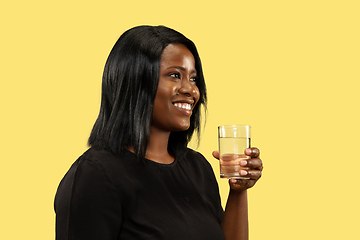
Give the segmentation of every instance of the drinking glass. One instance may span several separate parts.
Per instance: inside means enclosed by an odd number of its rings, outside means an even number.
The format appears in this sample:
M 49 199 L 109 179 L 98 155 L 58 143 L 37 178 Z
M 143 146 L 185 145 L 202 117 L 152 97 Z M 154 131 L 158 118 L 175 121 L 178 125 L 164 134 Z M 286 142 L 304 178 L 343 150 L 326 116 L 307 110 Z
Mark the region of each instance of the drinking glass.
M 247 177 L 240 177 L 240 169 L 248 170 L 248 167 L 240 167 L 240 161 L 243 160 L 250 159 L 250 157 L 245 154 L 245 149 L 251 147 L 251 127 L 247 125 L 226 125 L 218 127 L 219 150 L 220 160 L 220 178 L 250 179 Z

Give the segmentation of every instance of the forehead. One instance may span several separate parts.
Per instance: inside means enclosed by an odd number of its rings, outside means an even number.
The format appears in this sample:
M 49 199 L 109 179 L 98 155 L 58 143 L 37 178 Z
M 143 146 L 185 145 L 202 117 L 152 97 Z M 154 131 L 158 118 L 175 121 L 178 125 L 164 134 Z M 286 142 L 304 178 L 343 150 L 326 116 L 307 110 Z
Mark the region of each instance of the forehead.
M 182 62 L 186 60 L 192 62 L 192 64 L 195 64 L 195 60 L 192 54 L 188 48 L 185 45 L 181 44 L 169 44 L 169 45 L 165 47 L 161 56 L 161 64 L 165 64 L 170 61 Z

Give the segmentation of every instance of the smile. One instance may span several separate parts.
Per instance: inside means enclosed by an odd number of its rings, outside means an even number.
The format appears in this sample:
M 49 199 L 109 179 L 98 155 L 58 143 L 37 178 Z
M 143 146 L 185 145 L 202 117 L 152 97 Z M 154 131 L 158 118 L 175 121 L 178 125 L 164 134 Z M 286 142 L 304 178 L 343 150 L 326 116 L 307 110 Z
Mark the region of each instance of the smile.
M 191 110 L 192 108 L 192 104 L 186 103 L 181 103 L 177 102 L 173 104 L 178 108 L 186 110 Z

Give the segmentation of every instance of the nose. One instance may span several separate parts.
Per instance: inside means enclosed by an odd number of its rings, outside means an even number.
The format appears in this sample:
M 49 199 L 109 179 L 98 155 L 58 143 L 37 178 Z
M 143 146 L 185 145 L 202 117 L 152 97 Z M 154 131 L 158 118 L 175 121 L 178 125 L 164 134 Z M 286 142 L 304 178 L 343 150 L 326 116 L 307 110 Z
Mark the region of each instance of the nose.
M 199 91 L 197 87 L 195 82 L 191 82 L 191 81 L 188 77 L 187 79 L 183 79 L 181 82 L 181 87 L 180 85 L 179 93 L 189 96 L 194 96 L 199 93 Z

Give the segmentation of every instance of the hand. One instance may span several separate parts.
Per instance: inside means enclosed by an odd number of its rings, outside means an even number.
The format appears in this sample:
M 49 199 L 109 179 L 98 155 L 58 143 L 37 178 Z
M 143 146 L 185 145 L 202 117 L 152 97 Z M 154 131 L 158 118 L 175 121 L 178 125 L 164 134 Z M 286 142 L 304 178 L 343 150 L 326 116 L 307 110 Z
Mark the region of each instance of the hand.
M 240 191 L 246 190 L 247 189 L 253 187 L 260 177 L 261 177 L 263 168 L 262 162 L 260 158 L 259 159 L 260 151 L 258 148 L 249 148 L 245 150 L 245 154 L 251 158 L 247 160 L 241 160 L 240 164 L 242 167 L 246 167 L 250 169 L 246 170 L 241 170 L 240 172 L 240 176 L 247 177 L 251 179 L 230 179 L 229 182 L 231 190 Z M 212 154 L 215 158 L 219 159 L 219 152 L 214 150 Z

